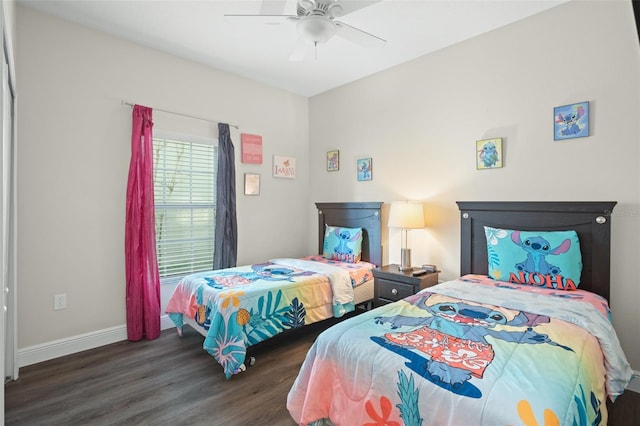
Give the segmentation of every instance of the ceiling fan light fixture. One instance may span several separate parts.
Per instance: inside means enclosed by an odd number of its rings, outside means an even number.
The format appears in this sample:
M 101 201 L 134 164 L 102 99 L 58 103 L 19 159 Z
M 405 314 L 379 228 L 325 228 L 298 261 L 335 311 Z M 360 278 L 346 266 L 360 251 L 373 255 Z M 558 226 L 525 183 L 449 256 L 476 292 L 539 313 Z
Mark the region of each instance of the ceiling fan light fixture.
M 328 8 L 328 14 L 335 18 L 340 17 L 344 14 L 344 10 L 342 6 L 336 3 L 332 3 Z
M 302 37 L 316 43 L 325 43 L 336 34 L 337 28 L 333 21 L 323 16 L 310 15 L 301 19 L 297 24 L 298 31 Z

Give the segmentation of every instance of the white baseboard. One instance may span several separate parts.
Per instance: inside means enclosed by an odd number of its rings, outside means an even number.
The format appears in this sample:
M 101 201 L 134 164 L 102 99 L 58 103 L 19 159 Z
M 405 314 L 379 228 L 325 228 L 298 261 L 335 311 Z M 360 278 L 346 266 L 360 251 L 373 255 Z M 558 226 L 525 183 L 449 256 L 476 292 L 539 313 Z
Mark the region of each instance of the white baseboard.
M 126 326 L 123 325 L 88 333 L 83 334 L 28 347 L 18 350 L 18 366 L 22 367 L 68 355 L 90 349 L 122 341 L 127 339 Z M 640 372 L 634 371 L 634 376 L 626 389 L 640 393 Z M 175 326 L 167 314 L 161 317 L 161 330 L 170 329 Z
M 45 361 L 110 344 L 125 340 L 127 339 L 126 325 L 121 325 L 97 331 L 74 336 L 24 348 L 18 350 L 17 358 L 19 367 L 23 367 Z M 161 330 L 169 329 L 175 327 L 173 323 L 167 315 L 161 316 Z
M 169 329 L 174 328 L 176 327 L 172 320 L 171 320 L 167 314 L 161 316 L 161 330 Z

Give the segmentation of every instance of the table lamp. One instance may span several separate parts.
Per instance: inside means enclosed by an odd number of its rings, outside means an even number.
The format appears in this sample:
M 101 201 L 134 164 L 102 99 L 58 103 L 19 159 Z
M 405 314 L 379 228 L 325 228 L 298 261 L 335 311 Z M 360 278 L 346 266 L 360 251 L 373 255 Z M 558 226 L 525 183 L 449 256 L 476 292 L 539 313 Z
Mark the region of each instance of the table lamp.
M 408 247 L 408 230 L 425 228 L 423 208 L 423 204 L 416 202 L 392 202 L 390 208 L 388 226 L 391 228 L 399 228 L 402 230 L 401 239 L 401 264 L 399 268 L 402 271 L 412 270 L 411 261 L 411 251 Z

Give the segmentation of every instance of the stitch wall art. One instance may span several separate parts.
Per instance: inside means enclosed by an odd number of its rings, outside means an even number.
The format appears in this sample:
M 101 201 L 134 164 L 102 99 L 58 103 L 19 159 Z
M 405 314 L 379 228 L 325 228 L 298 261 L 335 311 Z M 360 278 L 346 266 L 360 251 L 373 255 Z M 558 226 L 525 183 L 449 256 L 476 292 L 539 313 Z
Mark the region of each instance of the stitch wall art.
M 332 150 L 327 152 L 327 171 L 338 171 L 339 169 L 339 150 Z
M 554 109 L 554 140 L 560 140 L 583 137 L 589 136 L 589 101 L 556 107 Z
M 368 181 L 372 180 L 372 158 L 360 158 L 362 159 L 357 159 L 356 163 L 357 167 L 357 181 Z
M 476 166 L 477 170 L 491 169 L 503 167 L 503 159 L 502 138 L 495 138 L 476 141 Z

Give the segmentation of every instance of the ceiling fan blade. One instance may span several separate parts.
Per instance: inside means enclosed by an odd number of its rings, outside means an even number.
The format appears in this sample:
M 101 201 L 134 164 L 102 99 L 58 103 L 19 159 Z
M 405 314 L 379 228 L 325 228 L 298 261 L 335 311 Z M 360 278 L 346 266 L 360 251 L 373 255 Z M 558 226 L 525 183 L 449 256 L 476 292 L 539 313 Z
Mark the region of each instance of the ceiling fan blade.
M 372 5 L 381 1 L 382 0 L 340 0 L 336 2 L 341 6 L 342 10 L 341 17 L 347 14 L 355 11 Z
M 236 22 L 242 21 L 255 23 L 253 22 L 268 24 L 280 24 L 288 20 L 293 19 L 298 19 L 297 15 L 273 15 L 265 14 L 267 15 L 259 14 L 224 14 L 225 19 L 232 20 Z
M 285 7 L 287 3 L 287 0 L 263 0 L 260 7 L 260 15 L 284 15 Z
M 387 41 L 372 34 L 342 22 L 334 21 L 337 28 L 337 35 L 343 38 L 365 47 L 378 47 L 383 46 Z

